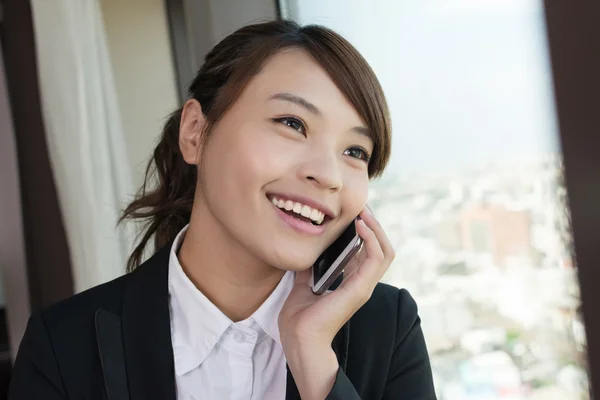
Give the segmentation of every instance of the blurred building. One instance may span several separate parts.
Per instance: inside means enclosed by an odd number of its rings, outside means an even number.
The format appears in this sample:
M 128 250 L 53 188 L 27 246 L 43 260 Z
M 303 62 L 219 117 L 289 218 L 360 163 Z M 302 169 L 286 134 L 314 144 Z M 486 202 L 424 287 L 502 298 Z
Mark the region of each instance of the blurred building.
M 522 210 L 512 210 L 500 205 L 480 203 L 467 206 L 460 214 L 459 223 L 463 249 L 469 252 L 477 254 L 486 253 L 492 254 L 495 265 L 503 266 L 509 257 L 530 258 L 532 250 L 531 243 L 531 223 L 528 211 Z

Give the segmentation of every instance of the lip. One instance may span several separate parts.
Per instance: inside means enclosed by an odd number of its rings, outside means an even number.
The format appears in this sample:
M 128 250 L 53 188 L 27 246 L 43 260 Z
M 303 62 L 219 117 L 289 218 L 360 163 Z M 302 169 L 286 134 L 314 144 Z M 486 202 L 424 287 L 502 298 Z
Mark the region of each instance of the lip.
M 269 201 L 272 207 L 281 219 L 283 223 L 290 227 L 299 233 L 306 235 L 314 236 L 318 236 L 324 233 L 325 229 L 326 222 L 325 221 L 320 225 L 314 225 L 296 218 L 284 212 L 279 208 L 273 204 Z
M 326 218 L 325 220 L 335 218 L 335 214 L 330 208 L 323 204 L 309 198 L 302 196 L 286 194 L 275 193 L 267 193 L 267 197 L 270 202 L 272 197 L 275 197 L 282 200 L 288 200 L 306 205 L 312 208 L 320 211 L 324 214 Z

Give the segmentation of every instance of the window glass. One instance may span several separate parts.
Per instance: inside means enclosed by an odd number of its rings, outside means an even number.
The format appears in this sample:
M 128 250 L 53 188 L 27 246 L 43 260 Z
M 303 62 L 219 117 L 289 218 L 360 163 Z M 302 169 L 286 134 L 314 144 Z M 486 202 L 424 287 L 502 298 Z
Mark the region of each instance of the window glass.
M 441 400 L 484 400 L 506 399 L 573 400 L 588 399 L 584 331 L 579 316 L 579 299 L 560 154 L 542 1 L 538 0 L 292 0 L 280 2 L 284 15 L 303 24 L 318 23 L 331 27 L 349 39 L 369 61 L 381 81 L 389 101 L 394 129 L 392 158 L 385 176 L 372 184 L 370 202 L 396 248 L 397 257 L 383 281 L 407 289 L 417 300 L 432 364 L 437 393 Z

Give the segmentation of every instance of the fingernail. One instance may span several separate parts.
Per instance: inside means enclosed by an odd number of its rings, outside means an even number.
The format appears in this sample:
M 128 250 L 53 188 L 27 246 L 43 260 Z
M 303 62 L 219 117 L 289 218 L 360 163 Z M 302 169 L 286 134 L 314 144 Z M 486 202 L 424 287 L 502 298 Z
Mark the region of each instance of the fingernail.
M 365 209 L 370 213 L 368 214 L 374 215 L 374 214 L 371 208 L 367 205 L 365 205 Z

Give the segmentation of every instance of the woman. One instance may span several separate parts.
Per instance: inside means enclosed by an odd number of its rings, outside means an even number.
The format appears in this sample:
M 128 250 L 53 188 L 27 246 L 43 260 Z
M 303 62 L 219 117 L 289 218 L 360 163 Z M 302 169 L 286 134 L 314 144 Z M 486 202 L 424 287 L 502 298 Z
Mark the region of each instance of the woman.
M 31 317 L 16 360 L 10 392 L 10 399 L 326 399 L 435 399 L 429 362 L 414 299 L 405 291 L 378 283 L 394 257 L 392 246 L 374 216 L 366 208 L 369 179 L 382 173 L 390 154 L 390 121 L 382 89 L 368 64 L 348 42 L 326 28 L 283 21 L 247 26 L 228 36 L 209 53 L 189 89 L 190 99 L 168 119 L 138 197 L 125 211 L 124 218 L 141 219 L 148 223 L 129 261 L 128 275 L 80 294 Z M 310 266 L 358 215 L 356 230 L 365 244 L 340 286 L 319 297 L 309 287 Z M 139 265 L 151 239 L 158 250 L 149 260 Z

